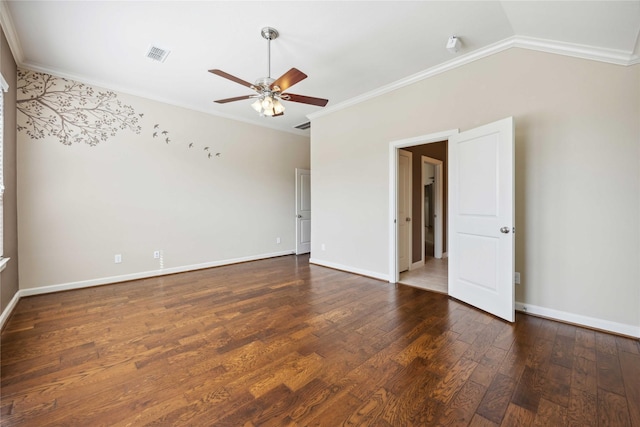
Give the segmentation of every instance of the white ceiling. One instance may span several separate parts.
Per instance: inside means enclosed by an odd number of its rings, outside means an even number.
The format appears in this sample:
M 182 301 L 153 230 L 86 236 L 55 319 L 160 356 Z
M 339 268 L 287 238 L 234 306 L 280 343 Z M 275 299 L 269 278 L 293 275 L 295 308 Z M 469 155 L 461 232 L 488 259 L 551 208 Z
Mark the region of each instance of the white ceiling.
M 289 131 L 322 108 L 287 102 L 284 117 L 260 118 L 250 106 L 251 100 L 219 105 L 212 100 L 252 94 L 250 89 L 209 73 L 207 69 L 218 68 L 250 82 L 267 75 L 267 42 L 260 35 L 261 27 L 272 26 L 280 32 L 280 37 L 271 44 L 272 77 L 277 77 L 294 66 L 310 76 L 289 90 L 293 93 L 329 99 L 329 108 L 446 63 L 475 54 L 507 40 L 525 41 L 524 46 L 544 46 L 549 51 L 587 52 L 622 58 L 622 62 L 637 63 L 640 52 L 640 1 L 466 1 L 259 1 L 48 1 L 3 1 L 0 17 L 13 52 L 20 66 L 61 76 L 202 111 Z M 145 57 L 149 45 L 156 45 L 172 51 L 164 63 L 153 62 Z M 463 48 L 454 56 L 445 49 L 447 38 L 454 34 L 460 37 Z

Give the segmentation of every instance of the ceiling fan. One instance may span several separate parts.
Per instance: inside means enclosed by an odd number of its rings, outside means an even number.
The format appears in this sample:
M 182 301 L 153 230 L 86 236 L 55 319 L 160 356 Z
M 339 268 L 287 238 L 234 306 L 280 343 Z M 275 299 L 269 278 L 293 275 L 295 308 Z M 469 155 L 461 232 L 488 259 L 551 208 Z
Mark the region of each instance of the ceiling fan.
M 212 73 L 250 88 L 254 90 L 257 94 L 229 98 L 213 101 L 221 104 L 248 99 L 257 98 L 252 107 L 262 116 L 269 116 L 273 117 L 283 115 L 285 109 L 280 101 L 289 101 L 324 107 L 328 103 L 327 99 L 318 98 L 288 93 L 283 93 L 290 87 L 307 78 L 307 75 L 295 68 L 292 68 L 276 80 L 270 77 L 271 70 L 270 63 L 270 42 L 278 37 L 280 33 L 275 29 L 270 27 L 266 27 L 261 30 L 261 34 L 268 42 L 268 72 L 267 77 L 261 77 L 253 84 L 218 69 L 208 70 Z

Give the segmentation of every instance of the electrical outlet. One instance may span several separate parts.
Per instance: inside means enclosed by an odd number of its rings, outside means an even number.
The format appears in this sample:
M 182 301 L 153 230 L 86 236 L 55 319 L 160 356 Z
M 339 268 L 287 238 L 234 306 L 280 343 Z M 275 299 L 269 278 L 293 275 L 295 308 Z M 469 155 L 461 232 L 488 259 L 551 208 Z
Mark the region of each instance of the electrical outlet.
M 514 279 L 515 284 L 520 284 L 521 282 L 521 277 L 519 272 L 515 272 Z
M 114 262 L 117 263 L 121 263 L 122 261 L 122 255 L 120 254 L 115 254 L 114 258 Z
M 281 243 L 281 239 L 282 238 L 278 237 L 276 239 L 276 244 L 280 244 Z
M 321 245 L 321 250 L 324 251 L 326 250 L 326 247 L 324 243 L 322 244 Z
M 153 252 L 153 258 L 155 259 L 159 259 L 160 257 L 160 252 L 161 251 L 157 250 Z

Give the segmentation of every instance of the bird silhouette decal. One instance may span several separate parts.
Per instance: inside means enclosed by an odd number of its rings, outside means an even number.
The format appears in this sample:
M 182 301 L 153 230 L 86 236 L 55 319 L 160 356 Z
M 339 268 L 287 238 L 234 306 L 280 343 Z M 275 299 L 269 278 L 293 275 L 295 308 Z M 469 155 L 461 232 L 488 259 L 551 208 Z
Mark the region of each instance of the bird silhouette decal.
M 162 130 L 159 123 L 153 125 L 153 129 L 152 136 L 154 138 L 159 138 L 157 137 L 163 138 L 166 144 L 170 144 L 172 139 L 168 136 L 170 132 L 166 130 Z M 208 160 L 214 157 L 221 157 L 221 153 L 212 151 L 210 146 L 206 146 L 202 148 L 206 152 Z M 196 142 L 191 142 L 186 144 L 189 149 L 196 148 Z M 180 141 L 178 141 L 177 145 L 180 146 Z

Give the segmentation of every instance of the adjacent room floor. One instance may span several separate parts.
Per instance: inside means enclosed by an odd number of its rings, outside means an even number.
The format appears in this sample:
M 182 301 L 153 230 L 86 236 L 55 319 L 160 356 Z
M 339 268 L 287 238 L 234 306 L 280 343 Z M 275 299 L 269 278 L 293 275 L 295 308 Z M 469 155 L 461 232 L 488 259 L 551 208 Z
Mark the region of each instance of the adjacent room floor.
M 400 273 L 399 283 L 435 292 L 448 294 L 448 258 L 437 259 L 432 257 L 425 257 L 425 263 L 422 267 L 404 272 Z

